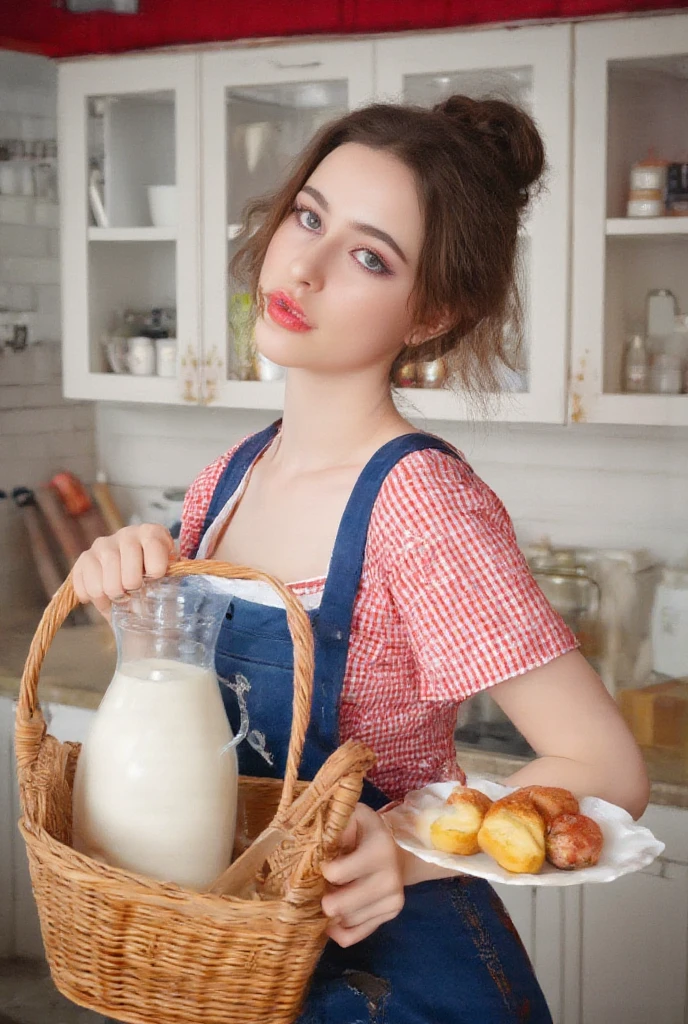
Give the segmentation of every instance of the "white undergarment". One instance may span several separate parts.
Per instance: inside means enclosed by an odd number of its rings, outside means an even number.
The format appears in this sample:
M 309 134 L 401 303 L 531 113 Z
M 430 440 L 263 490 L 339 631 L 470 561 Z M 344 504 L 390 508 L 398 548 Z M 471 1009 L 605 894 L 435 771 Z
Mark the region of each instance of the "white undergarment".
M 282 599 L 265 581 L 235 580 L 222 579 L 218 577 L 207 577 L 218 592 L 270 607 L 284 607 Z M 196 555 L 197 560 L 211 558 L 217 546 L 218 539 L 233 510 L 245 491 L 255 461 L 246 472 L 240 484 L 228 500 L 202 539 Z M 322 599 L 323 587 L 316 592 L 297 595 L 306 610 L 312 610 L 319 607 Z M 295 584 L 289 584 L 290 587 L 306 585 L 317 580 L 305 580 Z

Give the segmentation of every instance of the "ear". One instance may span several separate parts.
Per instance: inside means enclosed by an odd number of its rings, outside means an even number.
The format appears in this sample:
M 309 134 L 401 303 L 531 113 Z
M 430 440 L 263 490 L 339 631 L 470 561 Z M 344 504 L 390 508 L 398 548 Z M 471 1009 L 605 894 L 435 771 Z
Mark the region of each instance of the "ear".
M 415 348 L 445 333 L 449 328 L 451 324 L 449 315 L 438 317 L 428 324 L 418 324 L 412 327 L 405 341 L 406 347 Z

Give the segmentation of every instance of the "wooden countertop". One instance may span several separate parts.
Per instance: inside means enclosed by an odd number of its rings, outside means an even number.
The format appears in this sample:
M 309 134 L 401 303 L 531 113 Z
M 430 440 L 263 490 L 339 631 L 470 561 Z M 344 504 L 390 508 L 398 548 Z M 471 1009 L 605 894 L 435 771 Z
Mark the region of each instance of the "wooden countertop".
M 47 653 L 39 679 L 38 697 L 44 703 L 52 702 L 90 709 L 97 708 L 104 693 L 112 678 L 116 662 L 116 650 L 114 637 L 108 625 L 64 626 L 58 631 Z M 11 634 L 0 634 L 0 696 L 17 697 L 24 665 L 33 635 L 33 631 L 18 631 Z
M 657 750 L 647 748 L 643 751 L 651 782 L 651 791 L 650 802 L 654 804 L 688 809 L 688 760 L 676 758 Z M 469 745 L 457 745 L 457 760 L 466 774 L 501 782 L 527 763 L 527 758 L 482 750 Z
M 116 649 L 113 635 L 106 623 L 102 625 L 66 626 L 59 630 L 46 656 L 39 681 L 39 699 L 44 703 L 50 702 L 96 710 L 113 675 L 116 661 Z M 680 759 L 654 749 L 644 751 L 652 784 L 651 803 L 688 809 L 688 756 Z M 34 630 L 19 630 L 9 634 L 0 634 L 0 697 L 16 698 L 24 665 Z M 457 760 L 466 773 L 502 781 L 525 763 L 527 759 L 478 749 L 467 745 L 457 747 Z

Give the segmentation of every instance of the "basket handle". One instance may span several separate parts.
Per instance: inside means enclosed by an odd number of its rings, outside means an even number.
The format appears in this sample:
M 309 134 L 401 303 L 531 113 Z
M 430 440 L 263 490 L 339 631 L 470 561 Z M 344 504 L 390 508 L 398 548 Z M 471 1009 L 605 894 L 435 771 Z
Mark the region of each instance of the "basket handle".
M 267 582 L 284 602 L 288 626 L 294 647 L 294 687 L 292 727 L 286 765 L 283 789 L 277 814 L 284 812 L 291 806 L 310 715 L 313 686 L 314 660 L 314 642 L 310 621 L 300 601 L 282 584 L 267 573 L 247 567 L 209 560 L 180 560 L 169 565 L 166 575 L 176 577 L 195 575 L 209 575 L 229 579 L 242 579 Z M 15 724 L 15 741 L 17 765 L 21 778 L 36 764 L 46 727 L 37 696 L 39 674 L 47 652 L 58 630 L 72 611 L 79 605 L 70 574 L 54 595 L 44 612 L 31 643 L 20 685 Z

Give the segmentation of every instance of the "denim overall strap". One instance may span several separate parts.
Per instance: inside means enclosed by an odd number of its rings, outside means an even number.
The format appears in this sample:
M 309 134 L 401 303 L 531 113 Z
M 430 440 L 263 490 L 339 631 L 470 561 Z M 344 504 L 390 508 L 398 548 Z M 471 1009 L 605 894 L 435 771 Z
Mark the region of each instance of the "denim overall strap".
M 246 473 L 256 459 L 276 435 L 281 423 L 281 419 L 276 421 L 258 433 L 250 436 L 242 443 L 229 461 L 218 481 L 208 508 L 198 542 L 189 557 L 195 558 L 202 539 L 221 511 L 226 503 L 240 485 Z
M 315 618 L 316 652 L 316 673 L 313 704 L 308 740 L 320 749 L 326 758 L 333 748 L 332 738 L 339 735 L 338 725 L 340 698 L 345 675 L 353 610 L 362 570 L 370 520 L 376 499 L 387 475 L 402 458 L 415 451 L 435 449 L 460 460 L 460 454 L 444 441 L 429 434 L 414 432 L 394 438 L 379 449 L 366 464 L 355 485 L 343 514 L 336 539 L 320 608 Z

